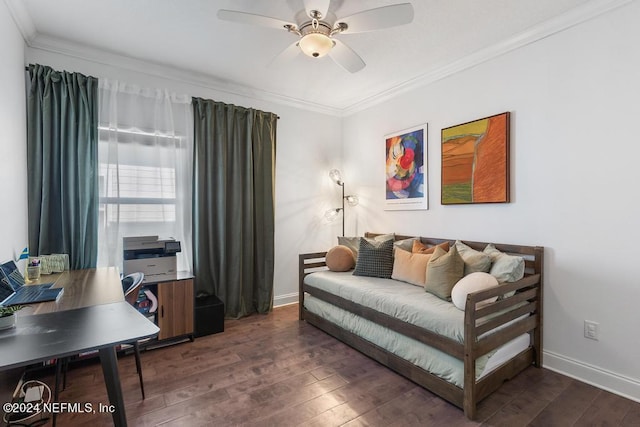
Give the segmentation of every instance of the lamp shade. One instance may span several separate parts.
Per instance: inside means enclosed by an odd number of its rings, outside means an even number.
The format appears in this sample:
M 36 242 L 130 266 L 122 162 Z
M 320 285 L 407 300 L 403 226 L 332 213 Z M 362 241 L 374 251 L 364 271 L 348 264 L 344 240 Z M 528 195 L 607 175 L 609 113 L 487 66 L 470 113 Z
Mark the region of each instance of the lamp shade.
M 333 48 L 334 44 L 330 37 L 324 34 L 312 32 L 303 36 L 299 42 L 299 46 L 303 53 L 308 56 L 316 58 L 324 56 Z
M 355 195 L 349 195 L 344 197 L 348 205 L 353 207 L 354 206 L 358 205 L 359 201 L 358 197 Z
M 326 219 L 330 222 L 332 222 L 336 220 L 338 218 L 340 210 L 342 209 L 338 208 L 336 209 L 331 209 L 326 211 L 324 215 Z
M 342 185 L 343 181 L 342 180 L 341 172 L 337 169 L 332 169 L 329 173 L 329 177 L 336 183 L 339 185 Z

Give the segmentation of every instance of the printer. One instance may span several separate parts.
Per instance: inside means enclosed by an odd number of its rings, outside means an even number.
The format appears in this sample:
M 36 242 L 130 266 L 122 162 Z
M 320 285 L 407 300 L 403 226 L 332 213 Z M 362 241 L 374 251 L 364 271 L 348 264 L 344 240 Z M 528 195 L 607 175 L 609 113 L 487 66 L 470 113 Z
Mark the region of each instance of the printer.
M 145 276 L 145 281 L 151 281 L 155 278 L 161 279 L 165 277 L 175 277 L 177 270 L 176 254 L 181 251 L 180 242 L 173 239 L 159 239 L 158 236 L 139 236 L 135 237 L 123 237 L 123 268 L 124 276 L 136 272 L 142 272 Z

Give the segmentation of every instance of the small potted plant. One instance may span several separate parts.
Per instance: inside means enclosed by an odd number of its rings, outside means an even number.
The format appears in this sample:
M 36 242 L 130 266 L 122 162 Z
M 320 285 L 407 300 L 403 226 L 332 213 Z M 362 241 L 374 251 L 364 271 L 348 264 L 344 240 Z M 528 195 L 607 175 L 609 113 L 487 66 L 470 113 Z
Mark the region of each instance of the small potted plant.
M 15 313 L 24 307 L 18 305 L 13 306 L 4 307 L 6 306 L 0 306 L 0 330 L 11 328 L 15 326 L 16 322 L 16 317 Z

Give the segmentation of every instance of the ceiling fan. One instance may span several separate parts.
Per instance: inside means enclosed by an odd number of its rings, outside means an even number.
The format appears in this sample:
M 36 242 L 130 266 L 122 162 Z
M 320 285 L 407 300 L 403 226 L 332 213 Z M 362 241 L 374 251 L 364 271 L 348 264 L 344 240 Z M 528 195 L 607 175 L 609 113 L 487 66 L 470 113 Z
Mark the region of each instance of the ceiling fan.
M 405 24 L 412 22 L 414 14 L 411 3 L 403 3 L 365 10 L 340 19 L 336 18 L 335 14 L 328 10 L 331 0 L 304 0 L 305 9 L 298 12 L 293 21 L 287 21 L 276 18 L 239 11 L 220 9 L 217 14 L 219 19 L 240 23 L 256 25 L 277 29 L 283 29 L 298 36 L 298 40 L 283 51 L 278 58 L 295 56 L 300 51 L 312 58 L 319 58 L 327 55 L 338 64 L 350 72 L 354 73 L 365 67 L 365 63 L 360 56 L 343 42 L 335 37 L 340 34 L 351 34 L 378 30 Z

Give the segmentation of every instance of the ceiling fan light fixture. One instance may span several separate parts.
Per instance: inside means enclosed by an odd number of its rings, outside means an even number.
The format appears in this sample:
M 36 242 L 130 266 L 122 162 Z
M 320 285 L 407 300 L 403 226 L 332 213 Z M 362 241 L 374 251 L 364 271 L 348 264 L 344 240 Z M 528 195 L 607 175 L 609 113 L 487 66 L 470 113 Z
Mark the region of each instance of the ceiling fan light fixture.
M 334 46 L 333 40 L 327 35 L 317 32 L 313 32 L 305 35 L 300 39 L 299 46 L 303 53 L 307 56 L 317 58 L 325 56 Z

